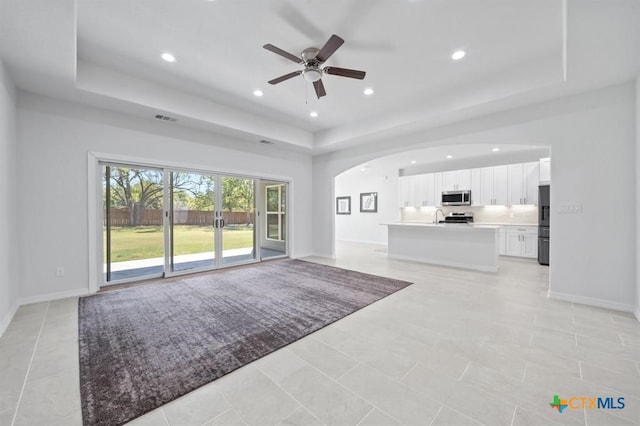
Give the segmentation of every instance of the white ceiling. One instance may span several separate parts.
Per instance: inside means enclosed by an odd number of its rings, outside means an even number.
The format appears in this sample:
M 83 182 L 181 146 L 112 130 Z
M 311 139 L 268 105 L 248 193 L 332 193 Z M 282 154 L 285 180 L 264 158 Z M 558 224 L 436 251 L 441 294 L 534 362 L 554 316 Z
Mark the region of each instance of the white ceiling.
M 503 109 L 629 80 L 640 73 L 640 2 L 633 0 L 257 0 L 29 0 L 0 0 L 0 54 L 19 88 L 151 118 L 159 112 L 179 118 L 175 125 L 186 125 L 256 141 L 263 139 L 315 153 L 344 149 L 380 137 L 395 137 L 466 117 L 494 112 L 497 104 Z M 326 65 L 367 70 L 365 81 L 325 75 L 323 79 L 328 95 L 318 101 L 311 85 L 300 76 L 271 87 L 266 81 L 301 68 L 294 63 L 261 48 L 268 42 L 297 55 L 306 47 L 321 47 L 332 33 L 345 38 L 345 44 L 328 60 Z M 468 52 L 464 60 L 453 62 L 450 53 L 461 48 Z M 168 50 L 177 57 L 175 64 L 161 61 L 160 54 Z M 376 90 L 371 97 L 363 96 L 365 86 Z M 265 95 L 258 99 L 251 92 L 260 88 Z M 318 111 L 319 118 L 308 117 L 310 110 Z

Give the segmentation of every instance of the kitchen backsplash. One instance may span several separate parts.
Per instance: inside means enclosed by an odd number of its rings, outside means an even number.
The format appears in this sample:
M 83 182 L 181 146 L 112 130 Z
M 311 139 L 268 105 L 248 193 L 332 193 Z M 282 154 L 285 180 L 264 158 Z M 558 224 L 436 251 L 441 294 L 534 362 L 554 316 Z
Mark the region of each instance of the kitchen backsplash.
M 476 207 L 472 206 L 450 207 L 441 207 L 445 215 L 451 212 L 474 212 L 474 223 L 481 223 L 510 224 L 519 225 L 537 225 L 538 221 L 538 206 L 492 206 Z M 423 207 L 421 208 L 401 208 L 401 221 L 408 222 L 433 222 L 436 207 Z M 439 213 L 438 220 L 443 219 Z

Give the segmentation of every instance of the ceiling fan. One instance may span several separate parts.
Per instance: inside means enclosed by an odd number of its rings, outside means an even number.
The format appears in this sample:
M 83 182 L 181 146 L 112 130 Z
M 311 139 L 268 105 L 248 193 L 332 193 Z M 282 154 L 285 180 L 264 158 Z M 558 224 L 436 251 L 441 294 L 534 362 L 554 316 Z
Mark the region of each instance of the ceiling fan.
M 327 66 L 323 68 L 321 67 L 329 58 L 344 42 L 342 38 L 334 34 L 329 39 L 321 49 L 311 47 L 303 50 L 300 58 L 271 44 L 265 44 L 263 48 L 304 66 L 304 69 L 289 73 L 271 80 L 267 83 L 274 85 L 294 77 L 301 75 L 308 81 L 312 82 L 318 99 L 326 95 L 325 89 L 321 79 L 323 74 L 327 74 L 363 80 L 367 72 L 357 70 Z

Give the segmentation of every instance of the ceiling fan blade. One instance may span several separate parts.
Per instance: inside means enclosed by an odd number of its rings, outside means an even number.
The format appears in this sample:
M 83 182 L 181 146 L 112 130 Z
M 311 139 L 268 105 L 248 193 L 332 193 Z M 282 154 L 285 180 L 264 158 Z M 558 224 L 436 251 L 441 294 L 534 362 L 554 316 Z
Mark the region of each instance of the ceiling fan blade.
M 365 78 L 366 72 L 357 70 L 343 68 L 333 67 L 325 67 L 324 72 L 328 74 L 357 79 L 361 80 Z
M 318 99 L 319 99 L 327 94 L 326 93 L 322 80 L 321 79 L 314 82 L 313 83 L 314 88 Z
M 316 59 L 321 62 L 325 62 L 344 42 L 342 38 L 334 34 L 329 39 L 321 49 L 316 56 Z
M 301 71 L 295 71 L 290 73 L 268 81 L 268 83 L 274 85 L 282 82 L 289 79 L 297 76 L 301 74 L 303 72 Z
M 304 61 L 300 58 L 275 46 L 271 44 L 264 44 L 263 48 L 277 54 L 290 60 L 298 64 L 304 63 L 302 62 Z

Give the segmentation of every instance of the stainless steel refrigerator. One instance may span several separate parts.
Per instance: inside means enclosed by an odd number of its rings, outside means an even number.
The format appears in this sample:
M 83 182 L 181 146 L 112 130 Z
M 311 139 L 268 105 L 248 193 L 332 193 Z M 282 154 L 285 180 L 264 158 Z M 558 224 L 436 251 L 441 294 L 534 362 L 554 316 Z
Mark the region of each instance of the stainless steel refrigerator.
M 538 254 L 538 262 L 542 265 L 549 265 L 549 255 L 550 233 L 550 185 L 541 185 L 539 188 L 539 211 L 538 215 L 539 219 Z

